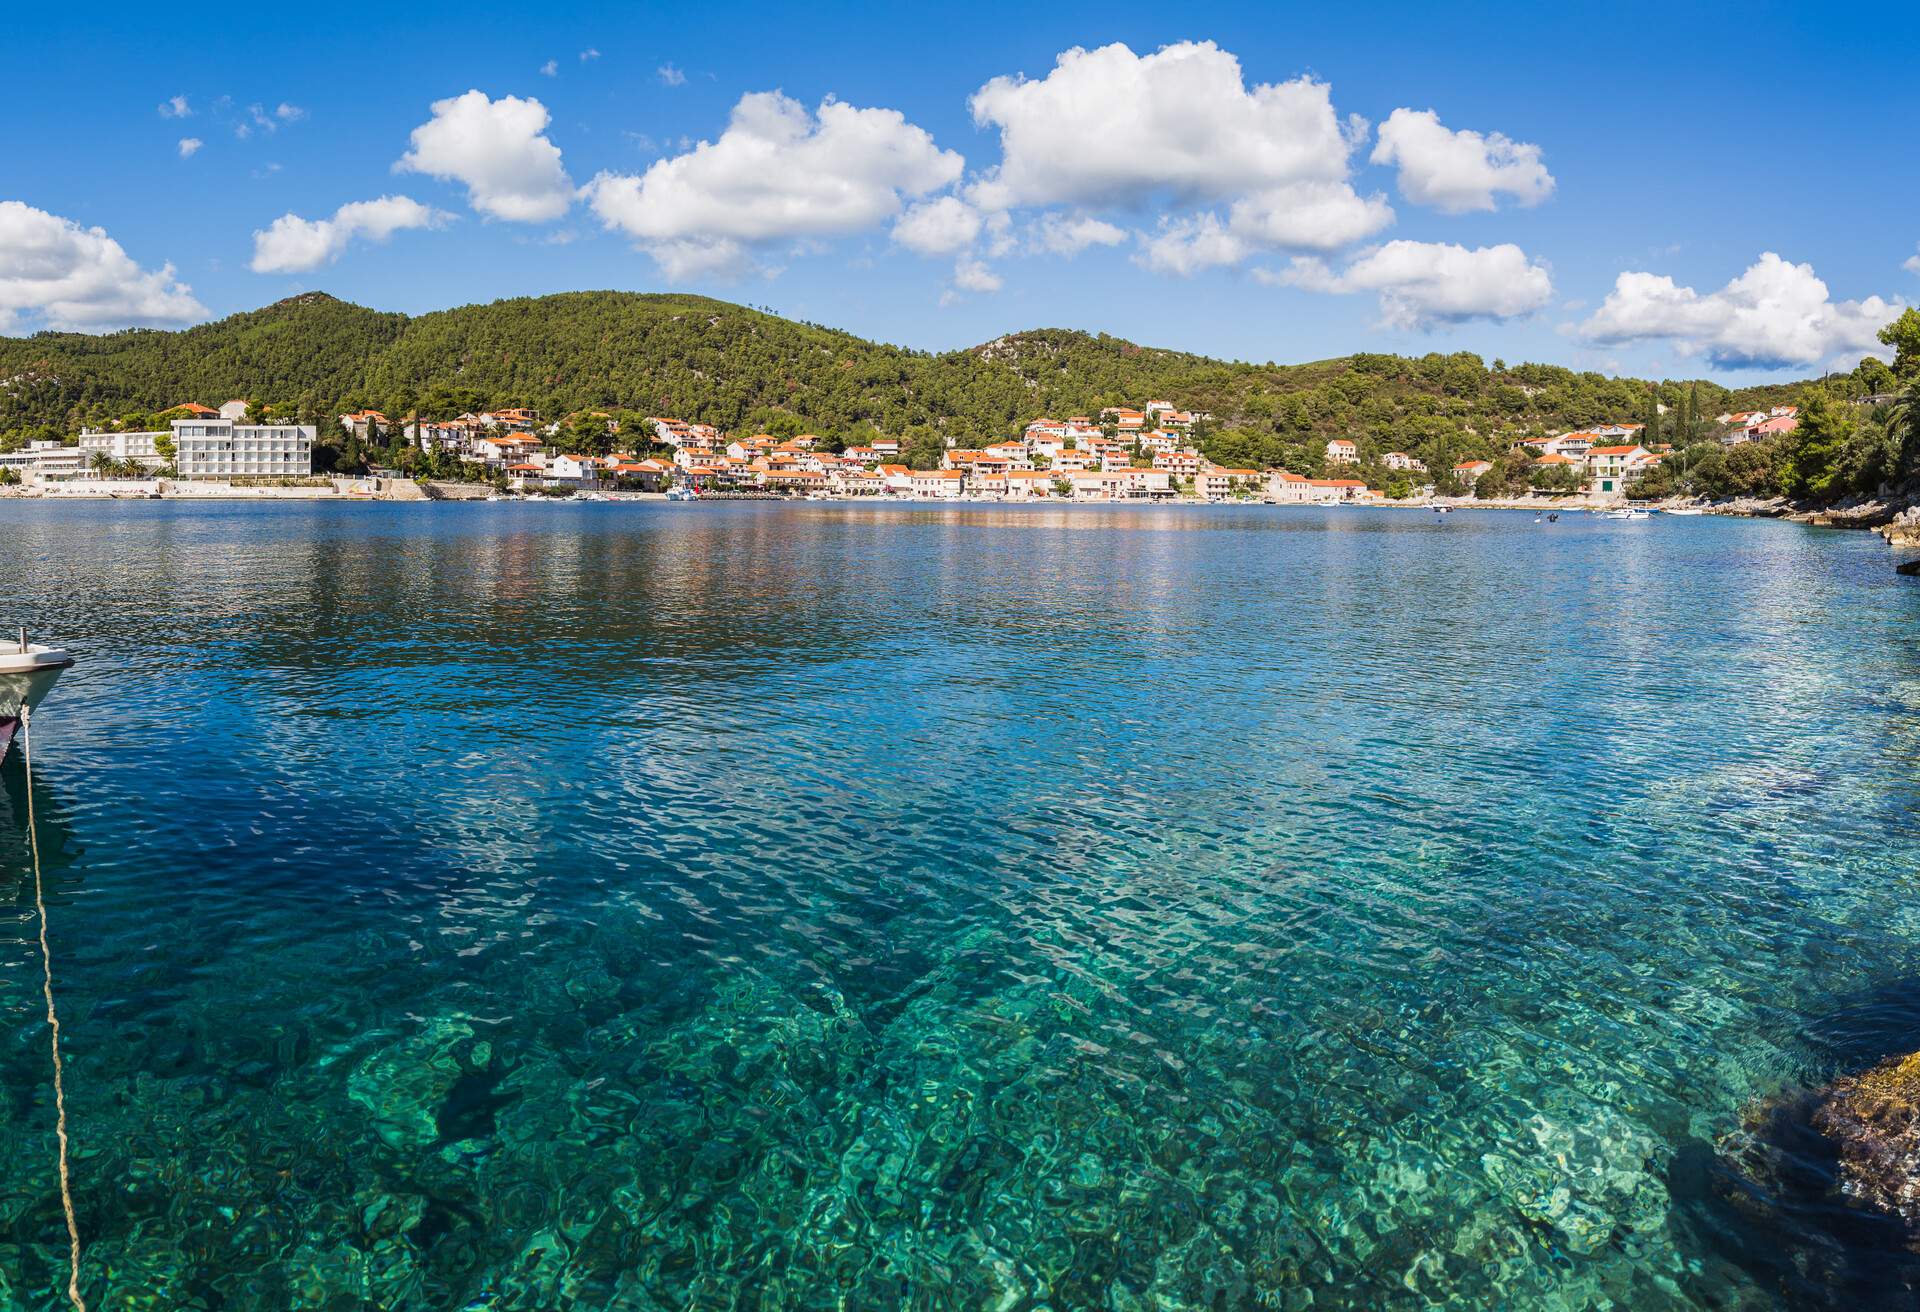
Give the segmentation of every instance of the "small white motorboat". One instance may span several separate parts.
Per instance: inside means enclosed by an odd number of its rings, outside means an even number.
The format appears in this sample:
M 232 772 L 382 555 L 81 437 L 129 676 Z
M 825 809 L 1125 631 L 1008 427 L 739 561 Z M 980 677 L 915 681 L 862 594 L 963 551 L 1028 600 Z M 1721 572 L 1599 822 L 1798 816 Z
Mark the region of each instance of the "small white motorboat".
M 63 649 L 28 643 L 25 628 L 19 631 L 18 644 L 0 648 L 0 757 L 4 757 L 25 715 L 39 705 L 63 671 L 74 664 L 73 658 Z

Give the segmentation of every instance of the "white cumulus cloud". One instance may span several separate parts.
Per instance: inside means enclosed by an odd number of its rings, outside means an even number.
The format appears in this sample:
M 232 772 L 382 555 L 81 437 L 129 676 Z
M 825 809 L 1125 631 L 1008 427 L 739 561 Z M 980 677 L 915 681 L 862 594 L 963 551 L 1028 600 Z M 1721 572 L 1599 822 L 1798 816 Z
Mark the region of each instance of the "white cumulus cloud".
M 1185 275 L 1208 268 L 1236 264 L 1256 253 L 1276 249 L 1330 252 L 1371 236 L 1393 222 L 1393 211 L 1381 196 L 1361 197 L 1346 182 L 1316 181 L 1277 187 L 1234 201 L 1224 222 L 1214 213 L 1166 220 L 1156 234 L 1144 238 L 1142 262 L 1155 271 Z
M 1539 204 L 1553 192 L 1556 182 L 1541 161 L 1540 146 L 1514 141 L 1501 134 L 1447 129 L 1434 111 L 1397 108 L 1380 127 L 1371 163 L 1397 167 L 1400 192 L 1407 200 L 1451 213 L 1494 210 L 1502 193 L 1527 206 Z
M 1859 356 L 1881 350 L 1875 333 L 1900 313 L 1903 303 L 1874 296 L 1862 301 L 1832 301 L 1828 287 L 1808 264 L 1792 264 L 1773 252 L 1764 252 L 1756 263 L 1721 289 L 1703 294 L 1666 276 L 1643 272 L 1620 273 L 1611 292 L 1578 331 L 1598 343 L 1671 338 L 1681 352 L 1730 368 L 1766 368 L 1811 365 L 1834 357 Z
M 1904 261 L 1901 267 L 1907 271 L 1916 274 L 1920 274 L 1920 251 L 1916 251 L 1918 252 Z
M 1510 243 L 1470 249 L 1456 244 L 1396 240 L 1363 252 L 1337 271 L 1317 257 L 1297 257 L 1286 270 L 1266 280 L 1328 293 L 1377 293 L 1385 326 L 1416 330 L 1476 319 L 1506 319 L 1544 308 L 1552 298 L 1551 277 L 1544 267 L 1531 261 L 1519 247 Z
M 253 232 L 255 249 L 250 268 L 259 273 L 286 273 L 310 270 L 337 259 L 355 237 L 382 242 L 397 231 L 441 226 L 449 217 L 405 196 L 384 196 L 377 199 L 341 205 L 329 219 L 309 220 L 288 212 L 265 229 Z
M 12 332 L 30 316 L 55 329 L 99 330 L 139 325 L 173 325 L 205 318 L 208 312 L 168 264 L 157 270 L 142 269 L 102 228 L 88 228 L 17 201 L 0 201 L 0 332 Z
M 184 95 L 175 95 L 164 102 L 158 107 L 158 111 L 162 117 L 173 118 L 182 118 L 191 116 L 193 112 L 188 97 Z
M 1034 247 L 1041 251 L 1070 258 L 1094 246 L 1116 246 L 1126 242 L 1126 231 L 1119 226 L 1091 215 L 1047 213 L 1034 224 L 1032 239 Z
M 743 95 L 720 137 L 653 164 L 640 176 L 601 172 L 584 190 L 593 210 L 608 229 L 621 231 L 654 256 L 669 279 L 738 269 L 751 260 L 751 248 L 786 239 L 835 237 L 871 228 L 898 214 L 904 202 L 940 190 L 957 180 L 965 164 L 960 155 L 937 147 L 930 135 L 891 109 L 859 108 L 828 98 L 815 113 L 778 91 Z
M 980 261 L 972 259 L 963 259 L 956 264 L 953 282 L 956 289 L 966 292 L 989 293 L 999 291 L 1003 285 L 1003 279 Z
M 671 62 L 657 67 L 656 76 L 663 85 L 671 87 L 683 86 L 687 80 L 685 73 Z
M 557 77 L 558 73 L 558 64 L 556 59 L 549 59 L 542 65 L 538 71 L 544 76 L 551 77 Z
M 1156 272 L 1186 276 L 1211 268 L 1234 265 L 1245 259 L 1253 249 L 1245 239 L 1231 232 L 1216 214 L 1207 213 L 1166 221 L 1156 235 L 1142 235 L 1143 249 L 1138 261 Z
M 518 222 L 546 222 L 560 217 L 570 207 L 574 187 L 563 166 L 560 150 L 544 134 L 551 117 L 539 99 L 505 96 L 493 101 L 477 89 L 460 95 L 433 103 L 431 120 L 412 130 L 410 150 L 394 165 L 395 171 L 412 171 L 465 184 L 471 205 L 483 215 Z
M 999 129 L 1004 158 L 976 184 L 974 200 L 986 208 L 1056 204 L 1133 205 L 1152 192 L 1212 201 L 1305 180 L 1344 181 L 1354 140 L 1366 128 L 1362 120 L 1341 121 L 1333 109 L 1328 85 L 1302 77 L 1283 83 L 1246 85 L 1238 58 L 1210 42 L 1182 42 L 1141 57 L 1120 42 L 1093 50 L 1074 48 L 1062 53 L 1044 80 L 999 76 L 980 88 L 969 101 L 976 124 Z
M 180 158 L 189 158 L 197 152 L 204 144 L 201 139 L 193 137 L 183 137 L 178 142 L 177 147 Z
M 984 217 L 964 200 L 948 196 L 919 203 L 909 208 L 895 223 L 892 230 L 892 239 L 899 244 L 924 255 L 952 254 L 970 247 L 984 227 Z
M 1384 196 L 1360 196 L 1350 181 L 1352 152 L 1368 135 L 1365 120 L 1336 113 L 1329 86 L 1305 76 L 1278 83 L 1249 83 L 1236 56 L 1209 42 L 1181 42 L 1141 56 L 1123 44 L 1065 51 L 1045 78 L 997 77 L 978 90 L 970 102 L 976 122 L 999 130 L 1004 158 L 970 186 L 968 197 L 982 207 L 1057 206 L 1136 211 L 1152 206 L 1171 210 L 1152 233 L 1142 234 L 1140 262 L 1157 271 L 1182 274 L 1237 263 L 1267 250 L 1330 251 L 1374 235 L 1394 220 Z

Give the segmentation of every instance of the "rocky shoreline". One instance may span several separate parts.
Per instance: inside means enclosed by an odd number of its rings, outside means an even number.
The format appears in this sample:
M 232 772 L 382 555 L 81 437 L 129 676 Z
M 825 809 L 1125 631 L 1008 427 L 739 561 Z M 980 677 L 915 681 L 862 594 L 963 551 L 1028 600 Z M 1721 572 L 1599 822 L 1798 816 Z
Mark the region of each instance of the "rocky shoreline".
M 1864 499 L 1847 500 L 1827 506 L 1808 506 L 1783 498 L 1739 498 L 1703 506 L 1707 513 L 1748 517 L 1779 518 L 1791 522 L 1817 526 L 1876 531 L 1894 548 L 1920 548 L 1920 486 L 1909 485 L 1895 492 Z M 1920 569 L 1902 569 L 1905 573 L 1920 573 Z

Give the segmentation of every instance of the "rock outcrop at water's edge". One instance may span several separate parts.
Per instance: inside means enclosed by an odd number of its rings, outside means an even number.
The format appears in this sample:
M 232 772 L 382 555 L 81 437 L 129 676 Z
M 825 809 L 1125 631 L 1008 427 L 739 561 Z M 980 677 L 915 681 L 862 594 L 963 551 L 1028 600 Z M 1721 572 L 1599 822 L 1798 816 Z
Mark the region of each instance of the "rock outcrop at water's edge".
M 1777 1207 L 1826 1214 L 1829 1226 L 1848 1214 L 1911 1253 L 1920 1254 L 1920 1051 L 1887 1059 L 1862 1072 L 1839 1077 L 1820 1089 L 1791 1091 L 1756 1102 L 1743 1114 L 1739 1128 L 1719 1140 L 1720 1158 L 1752 1193 L 1746 1193 L 1742 1210 Z
M 1777 518 L 1806 525 L 1876 531 L 1894 548 L 1920 547 L 1920 488 L 1910 484 L 1894 493 L 1822 506 L 1799 505 L 1785 498 L 1736 498 L 1702 507 L 1710 513 L 1742 517 Z M 1910 574 L 1920 572 L 1903 566 L 1899 572 Z
M 1920 504 L 1900 510 L 1887 522 L 1879 526 L 1878 530 L 1891 547 L 1911 547 L 1920 546 Z
M 1707 1263 L 1730 1262 L 1777 1296 L 1777 1306 L 1837 1312 L 1910 1312 L 1920 1304 L 1920 1052 L 1892 1058 L 1814 1089 L 1792 1087 L 1749 1104 L 1735 1128 L 1676 1153 L 1667 1180 L 1675 1201 L 1675 1222 L 1699 1244 Z
M 1881 1063 L 1861 1075 L 1843 1077 L 1830 1085 L 1813 1111 L 1811 1124 L 1835 1145 L 1839 1160 L 1838 1187 L 1848 1197 L 1878 1211 L 1899 1218 L 1906 1227 L 1909 1248 L 1920 1251 L 1920 1052 Z

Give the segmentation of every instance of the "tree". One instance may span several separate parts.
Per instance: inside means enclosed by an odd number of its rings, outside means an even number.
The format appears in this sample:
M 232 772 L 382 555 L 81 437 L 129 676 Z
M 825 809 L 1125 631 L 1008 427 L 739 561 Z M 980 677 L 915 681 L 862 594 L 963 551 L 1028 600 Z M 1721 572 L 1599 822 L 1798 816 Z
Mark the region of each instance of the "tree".
M 1542 466 L 1536 463 L 1528 472 L 1528 483 L 1535 490 L 1559 494 L 1571 494 L 1579 491 L 1582 483 L 1581 475 L 1573 466 L 1556 464 Z
M 909 468 L 916 470 L 929 470 L 938 468 L 945 454 L 946 446 L 939 434 L 927 425 L 917 425 L 907 430 L 902 439 L 902 455 Z
M 1780 472 L 1781 489 L 1790 497 L 1825 501 L 1848 492 L 1843 476 L 1844 451 L 1855 431 L 1853 408 L 1824 385 L 1803 392 L 1797 428 L 1788 435 L 1786 457 Z
M 1877 335 L 1879 341 L 1895 350 L 1892 372 L 1899 381 L 1910 387 L 1920 381 L 1920 309 L 1909 307 L 1897 319 L 1880 330 Z
M 584 411 L 571 416 L 562 424 L 559 442 L 568 452 L 595 456 L 611 454 L 615 440 L 609 415 L 599 411 Z
M 1862 395 L 1881 395 L 1898 390 L 1898 378 L 1886 363 L 1874 356 L 1863 356 L 1853 374 Z
M 1772 496 L 1779 492 L 1779 470 L 1782 460 L 1781 444 L 1777 439 L 1745 442 L 1728 449 L 1725 459 L 1726 494 L 1736 496 Z

